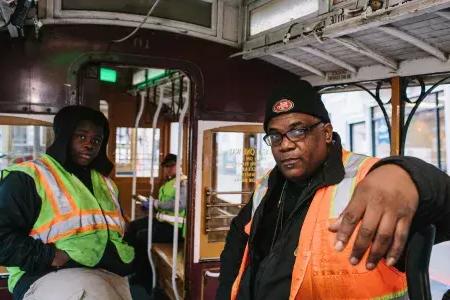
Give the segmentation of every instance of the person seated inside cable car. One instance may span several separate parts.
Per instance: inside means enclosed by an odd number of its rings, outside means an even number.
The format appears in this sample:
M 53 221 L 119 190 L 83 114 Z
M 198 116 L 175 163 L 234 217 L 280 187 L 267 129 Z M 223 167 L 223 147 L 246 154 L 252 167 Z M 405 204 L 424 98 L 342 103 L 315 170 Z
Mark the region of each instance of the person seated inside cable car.
M 163 182 L 159 190 L 158 199 L 151 198 L 151 201 L 142 204 L 144 209 L 148 209 L 149 202 L 152 202 L 155 210 L 152 229 L 152 243 L 172 243 L 174 232 L 173 226 L 176 189 L 176 166 L 177 156 L 174 154 L 167 154 L 161 164 L 163 171 Z M 136 246 L 136 274 L 131 282 L 139 284 L 145 287 L 149 293 L 151 288 L 149 283 L 152 275 L 147 253 L 148 237 L 148 216 L 131 222 L 127 234 L 128 241 L 132 244 Z M 182 174 L 180 180 L 179 222 L 178 227 L 180 231 L 178 236 L 180 241 L 184 239 L 185 235 L 184 217 L 186 216 L 187 186 L 187 177 Z
M 62 109 L 56 114 L 53 125 L 55 140 L 43 156 L 35 160 L 12 165 L 3 170 L 0 183 L 0 264 L 8 267 L 9 276 L 8 289 L 13 293 L 14 299 L 21 300 L 43 299 L 47 300 L 76 299 L 123 299 L 132 300 L 127 276 L 133 273 L 134 249 L 124 239 L 126 227 L 118 199 L 118 189 L 109 176 L 114 164 L 107 158 L 106 150 L 109 134 L 108 121 L 101 112 L 82 106 L 69 106 Z

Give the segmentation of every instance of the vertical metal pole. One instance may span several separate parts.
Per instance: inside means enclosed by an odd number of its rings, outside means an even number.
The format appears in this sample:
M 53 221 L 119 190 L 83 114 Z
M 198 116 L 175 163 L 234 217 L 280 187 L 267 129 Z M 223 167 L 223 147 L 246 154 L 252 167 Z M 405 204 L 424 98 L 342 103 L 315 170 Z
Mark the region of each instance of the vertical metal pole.
M 33 149 L 33 159 L 37 159 L 39 155 L 40 151 L 41 140 L 40 139 L 40 126 L 35 125 L 33 129 L 34 130 Z
M 404 146 L 402 144 L 402 131 L 404 118 L 403 115 L 404 114 L 403 109 L 402 96 L 401 89 L 402 89 L 400 77 L 392 77 L 391 80 L 391 94 L 392 92 L 391 101 L 392 110 L 391 125 L 391 155 L 403 155 Z
M 436 125 L 436 129 L 437 153 L 437 161 L 439 169 L 442 169 L 442 165 L 441 160 L 442 159 L 441 154 L 441 145 L 440 134 L 441 130 L 440 119 L 440 113 L 439 102 L 438 93 L 436 93 L 435 96 L 435 105 Z
M 161 86 L 160 91 L 159 99 L 156 111 L 153 117 L 152 126 L 152 154 L 151 158 L 150 179 L 150 186 L 151 184 L 150 190 L 149 201 L 148 224 L 148 237 L 147 252 L 153 276 L 152 277 L 152 284 L 153 290 L 156 286 L 156 271 L 154 263 L 152 257 L 151 253 L 152 245 L 152 239 L 153 217 L 153 202 L 152 197 L 154 190 L 154 154 L 156 151 L 156 142 L 155 144 L 156 136 L 157 122 L 162 108 L 164 96 L 164 86 Z M 156 98 L 156 92 L 155 95 Z
M 184 119 L 189 105 L 190 93 L 190 84 L 188 84 L 187 89 L 187 96 L 180 114 L 179 121 L 178 146 L 178 153 L 176 165 L 176 183 L 175 187 L 176 189 L 175 204 L 174 213 L 175 217 L 174 228 L 172 256 L 172 286 L 176 300 L 181 299 L 177 289 L 176 282 L 177 259 L 178 247 L 178 240 L 179 230 L 178 226 L 179 210 L 180 195 L 181 175 L 181 163 L 183 159 L 183 145 Z
M 135 220 L 135 210 L 136 202 L 135 198 L 136 196 L 137 174 L 136 168 L 137 166 L 137 152 L 138 132 L 139 124 L 145 105 L 145 96 L 144 92 L 142 92 L 138 95 L 140 95 L 140 103 L 139 110 L 137 116 L 135 120 L 135 124 L 134 129 L 135 129 L 135 133 L 133 137 L 133 143 L 135 151 L 135 156 L 133 160 L 132 158 L 132 168 L 133 172 L 132 185 L 132 199 L 131 216 L 131 220 Z

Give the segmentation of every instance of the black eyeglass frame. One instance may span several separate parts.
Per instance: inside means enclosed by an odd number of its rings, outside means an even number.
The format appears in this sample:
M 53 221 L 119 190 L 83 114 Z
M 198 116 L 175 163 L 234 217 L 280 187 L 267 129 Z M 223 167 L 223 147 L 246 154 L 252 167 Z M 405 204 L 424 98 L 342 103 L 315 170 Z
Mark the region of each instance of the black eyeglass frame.
M 264 142 L 269 146 L 271 146 L 271 147 L 280 145 L 283 141 L 285 136 L 286 137 L 292 142 L 297 142 L 303 140 L 309 132 L 311 132 L 314 128 L 323 123 L 325 123 L 322 121 L 318 121 L 318 122 L 306 127 L 292 129 L 283 134 L 276 132 L 278 133 L 274 133 L 266 134 L 263 138 Z M 273 144 L 270 139 L 271 134 L 272 135 L 277 135 L 281 136 L 280 141 L 274 144 Z M 298 137 L 292 137 L 292 133 L 295 131 L 300 131 Z

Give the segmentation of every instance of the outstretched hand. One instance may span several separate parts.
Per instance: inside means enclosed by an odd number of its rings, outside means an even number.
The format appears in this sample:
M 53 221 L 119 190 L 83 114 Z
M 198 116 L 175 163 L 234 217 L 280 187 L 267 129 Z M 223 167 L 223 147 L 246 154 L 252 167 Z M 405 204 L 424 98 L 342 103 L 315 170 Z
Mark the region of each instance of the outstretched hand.
M 367 270 L 373 270 L 381 259 L 385 257 L 387 265 L 391 266 L 395 264 L 402 254 L 408 237 L 410 227 L 418 206 L 418 190 L 407 172 L 397 165 L 388 164 L 379 167 L 368 174 L 357 186 L 349 203 L 336 223 L 330 226 L 329 230 L 336 233 L 335 245 L 336 251 L 342 251 L 347 245 L 358 224 L 360 224 L 350 258 L 350 263 L 355 266 L 360 262 L 366 251 L 370 249 L 366 264 Z

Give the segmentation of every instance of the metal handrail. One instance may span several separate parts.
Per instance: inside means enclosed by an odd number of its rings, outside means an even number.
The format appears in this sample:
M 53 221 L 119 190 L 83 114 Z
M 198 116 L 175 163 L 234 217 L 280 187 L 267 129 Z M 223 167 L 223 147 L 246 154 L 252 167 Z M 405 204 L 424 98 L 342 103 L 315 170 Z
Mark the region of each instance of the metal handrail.
M 230 203 L 217 203 L 213 204 L 206 204 L 207 209 L 208 208 L 213 207 L 240 207 L 245 205 L 245 203 L 236 204 Z
M 132 160 L 132 168 L 133 172 L 132 183 L 132 195 L 136 195 L 137 177 L 137 146 L 138 136 L 137 138 L 139 123 L 145 106 L 145 102 L 144 93 L 140 93 L 140 101 L 139 110 L 135 120 L 134 129 L 135 129 L 135 133 L 133 137 L 133 141 L 132 142 L 135 148 L 136 157 Z M 131 220 L 135 220 L 135 211 L 136 201 L 133 197 L 131 203 Z
M 246 191 L 222 191 L 224 192 L 219 191 L 207 190 L 206 192 L 207 196 L 216 195 L 233 195 L 237 194 L 246 195 L 251 194 L 254 192 Z
M 213 232 L 228 231 L 230 229 L 229 225 L 228 227 L 224 227 L 210 228 L 206 228 L 206 232 Z
M 172 287 L 176 300 L 180 300 L 180 295 L 179 295 L 176 282 L 177 272 L 177 264 L 178 238 L 179 232 L 178 223 L 180 200 L 181 174 L 181 164 L 183 156 L 183 130 L 184 120 L 187 110 L 189 106 L 190 92 L 190 84 L 188 84 L 187 89 L 187 97 L 185 101 L 179 117 L 178 147 L 178 152 L 176 164 L 175 201 L 174 213 L 175 221 L 173 225 L 174 227 L 172 255 Z
M 153 220 L 153 200 L 152 196 L 154 191 L 154 178 L 153 174 L 154 170 L 154 154 L 156 150 L 155 142 L 156 138 L 156 131 L 157 121 L 159 117 L 160 112 L 162 108 L 163 103 L 164 85 L 160 89 L 160 95 L 156 111 L 153 117 L 152 126 L 152 153 L 151 157 L 150 180 L 150 185 L 151 183 L 150 190 L 149 201 L 148 228 L 148 236 L 147 253 L 151 268 L 152 272 L 152 288 L 155 289 L 156 285 L 157 278 L 156 269 L 153 260 L 151 252 L 152 248 L 152 242 Z
M 206 220 L 221 219 L 227 219 L 236 217 L 238 215 L 218 215 L 214 216 L 208 216 L 207 215 Z

